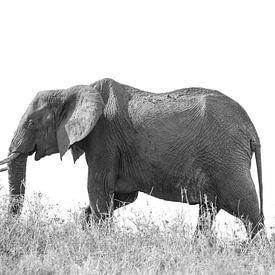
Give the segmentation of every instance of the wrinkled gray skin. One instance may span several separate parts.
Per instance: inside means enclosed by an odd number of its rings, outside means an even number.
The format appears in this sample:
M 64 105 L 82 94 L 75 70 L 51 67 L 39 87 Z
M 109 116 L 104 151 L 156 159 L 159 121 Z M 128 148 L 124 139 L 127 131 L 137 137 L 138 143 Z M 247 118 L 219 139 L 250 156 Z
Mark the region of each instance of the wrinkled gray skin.
M 23 197 L 25 192 L 24 186 L 27 157 L 35 152 L 35 161 L 54 153 L 60 153 L 61 157 L 70 148 L 75 162 L 84 152 L 88 167 L 88 185 L 89 205 L 86 210 L 87 221 L 91 215 L 96 221 L 112 214 L 114 210 L 137 199 L 138 190 L 161 199 L 200 205 L 199 218 L 197 230 L 203 230 L 212 225 L 215 214 L 222 209 L 243 219 L 247 230 L 250 222 L 253 237 L 263 226 L 261 174 L 259 140 L 255 129 L 247 114 L 240 105 L 228 97 L 217 91 L 200 88 L 181 89 L 170 93 L 156 94 L 142 91 L 119 83 L 110 79 L 104 79 L 89 85 L 80 85 L 64 90 L 56 90 L 39 92 L 32 101 L 20 122 L 10 145 L 9 154 L 20 153 L 18 157 L 8 163 L 9 182 L 11 191 L 10 211 L 15 214 L 21 213 L 23 200 L 15 200 Z M 261 208 L 259 206 L 257 196 L 250 172 L 252 152 L 256 152 L 260 185 Z

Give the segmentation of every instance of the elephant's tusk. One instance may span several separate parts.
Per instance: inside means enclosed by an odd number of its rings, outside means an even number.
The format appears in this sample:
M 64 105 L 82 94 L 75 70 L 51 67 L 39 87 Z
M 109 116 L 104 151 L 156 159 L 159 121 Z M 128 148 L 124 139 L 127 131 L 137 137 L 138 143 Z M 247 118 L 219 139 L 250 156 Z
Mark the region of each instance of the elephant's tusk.
M 8 169 L 6 166 L 5 168 L 1 168 L 0 171 L 1 172 L 7 171 Z
M 20 153 L 13 153 L 11 154 L 5 159 L 1 161 L 0 160 L 0 165 L 1 165 L 5 164 L 9 162 L 20 155 Z

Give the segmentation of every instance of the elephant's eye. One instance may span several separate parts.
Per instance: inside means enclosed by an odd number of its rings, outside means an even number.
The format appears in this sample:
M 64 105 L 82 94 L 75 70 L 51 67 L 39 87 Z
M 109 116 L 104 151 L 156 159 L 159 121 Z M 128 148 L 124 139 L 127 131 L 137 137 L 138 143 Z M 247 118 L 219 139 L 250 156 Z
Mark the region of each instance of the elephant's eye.
M 35 124 L 35 122 L 31 119 L 29 120 L 27 125 L 29 126 L 27 127 L 33 127 Z

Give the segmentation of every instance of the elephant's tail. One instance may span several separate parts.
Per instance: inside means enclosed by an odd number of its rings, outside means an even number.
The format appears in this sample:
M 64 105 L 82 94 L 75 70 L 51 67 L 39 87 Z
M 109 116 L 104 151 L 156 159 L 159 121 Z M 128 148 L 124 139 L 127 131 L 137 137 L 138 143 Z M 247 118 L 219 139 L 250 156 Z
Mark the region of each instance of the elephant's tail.
M 256 143 L 252 141 L 251 144 L 251 148 L 254 153 L 255 151 L 255 156 L 257 169 L 259 188 L 260 207 L 260 215 L 262 220 L 262 224 L 264 222 L 263 205 L 263 191 L 262 176 L 262 172 L 261 155 L 261 148 L 260 143 Z

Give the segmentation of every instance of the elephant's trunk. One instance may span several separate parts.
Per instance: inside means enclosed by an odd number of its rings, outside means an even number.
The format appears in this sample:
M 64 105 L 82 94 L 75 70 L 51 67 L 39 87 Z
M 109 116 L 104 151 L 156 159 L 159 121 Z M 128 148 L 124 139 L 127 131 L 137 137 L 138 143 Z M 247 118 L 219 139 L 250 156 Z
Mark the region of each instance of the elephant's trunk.
M 27 155 L 23 154 L 22 154 L 11 160 L 8 164 L 8 177 L 9 181 L 10 197 L 10 202 L 9 209 L 10 213 L 16 215 L 16 214 L 20 214 L 22 209 L 23 205 L 25 190 L 26 165 L 27 163 Z

